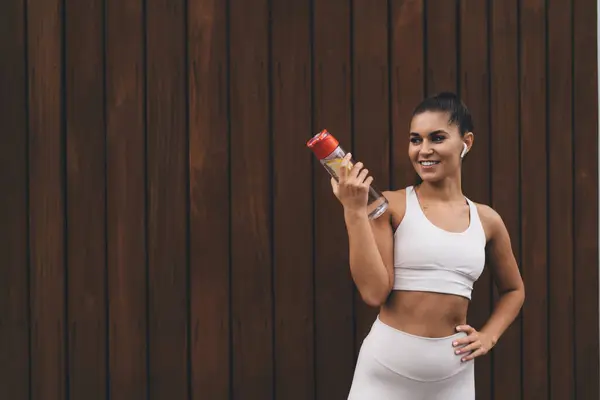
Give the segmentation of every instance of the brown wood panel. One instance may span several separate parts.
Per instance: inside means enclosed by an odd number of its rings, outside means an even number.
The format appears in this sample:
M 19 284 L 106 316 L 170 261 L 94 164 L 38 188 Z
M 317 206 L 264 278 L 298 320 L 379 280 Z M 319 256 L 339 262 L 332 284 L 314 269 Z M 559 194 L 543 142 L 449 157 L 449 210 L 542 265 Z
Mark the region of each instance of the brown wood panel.
M 103 55 L 103 2 L 99 0 L 83 3 L 76 0 L 66 0 L 65 5 L 65 74 L 66 80 L 64 89 L 66 113 L 66 202 L 67 252 L 68 352 L 69 396 L 76 398 L 102 399 L 106 397 L 107 370 L 105 273 L 106 269 L 105 192 L 105 153 Z
M 475 139 L 473 147 L 464 159 L 462 170 L 462 185 L 464 194 L 476 203 L 490 204 L 490 113 L 488 59 L 488 13 L 487 2 L 479 0 L 465 0 L 460 2 L 460 25 L 458 42 L 459 64 L 458 92 L 472 114 Z M 491 314 L 491 304 L 492 274 L 487 264 L 484 271 L 474 286 L 468 318 L 468 323 L 478 330 L 484 326 Z M 492 355 L 487 355 L 476 360 L 475 376 L 477 399 L 492 399 Z
M 598 267 L 598 122 L 597 31 L 597 9 L 596 2 L 589 0 L 574 2 L 573 80 L 574 184 L 574 287 L 575 309 L 574 313 L 575 367 L 575 385 L 577 397 L 583 399 L 595 399 L 600 397 L 598 383 L 599 369 L 598 356 L 599 352 Z
M 66 370 L 65 242 L 65 172 L 64 167 L 65 159 L 63 129 L 62 69 L 63 65 L 62 28 L 62 4 L 60 0 L 48 1 L 30 0 L 28 4 L 27 15 L 28 38 L 29 154 L 30 289 L 31 325 L 31 399 L 61 400 L 67 397 Z
M 149 392 L 151 399 L 186 398 L 189 392 L 188 365 L 189 352 L 188 319 L 188 193 L 188 167 L 186 71 L 186 9 L 184 0 L 148 0 L 146 6 L 147 104 L 147 216 L 149 287 Z
M 315 158 L 314 163 L 314 182 L 315 230 L 314 234 L 315 280 L 315 349 L 316 399 L 334 399 L 347 397 L 354 369 L 354 324 L 353 297 L 354 285 L 351 278 L 348 260 L 348 238 L 343 217 L 343 208 L 332 192 L 329 175 Z M 351 108 L 352 90 L 350 49 L 351 17 L 349 1 L 345 0 L 314 1 L 313 69 L 314 73 L 313 97 L 314 101 L 314 132 L 327 128 L 339 141 L 341 146 L 348 152 L 352 149 L 351 127 Z
M 147 365 L 147 314 L 146 221 L 145 125 L 144 86 L 144 27 L 142 1 L 126 2 L 118 0 L 106 0 L 106 127 L 107 241 L 109 378 L 108 392 L 111 399 L 146 399 L 148 394 Z
M 274 230 L 273 235 L 274 257 L 274 325 L 275 399 L 314 399 L 314 314 L 312 217 L 313 213 L 311 164 L 313 155 L 303 144 L 312 135 L 311 114 L 311 62 L 310 1 L 271 1 L 272 41 L 272 102 L 273 162 Z
M 353 144 L 355 158 L 363 162 L 369 173 L 374 178 L 373 185 L 381 191 L 389 189 L 390 154 L 389 141 L 390 136 L 388 58 L 388 0 L 353 0 L 352 64 L 353 92 Z M 357 355 L 364 338 L 368 333 L 379 311 L 378 308 L 369 307 L 362 299 L 359 292 L 355 289 L 355 346 Z
M 523 346 L 522 360 L 523 364 L 523 387 L 525 399 L 546 399 L 548 395 L 548 354 L 547 241 L 547 159 L 546 154 L 547 146 L 546 99 L 545 2 L 541 0 L 522 0 L 520 6 L 520 30 L 521 34 L 520 61 L 520 97 L 521 183 L 521 221 L 523 278 L 527 287 L 527 300 L 524 305 Z
M 547 57 L 548 77 L 548 180 L 548 284 L 549 318 L 548 343 L 550 351 L 549 356 L 549 392 L 552 399 L 574 399 L 574 370 L 573 311 L 573 188 L 572 77 L 572 58 L 564 56 L 572 54 L 572 8 L 569 2 L 548 2 L 547 39 L 549 44 Z
M 415 183 L 416 173 L 407 154 L 409 142 L 409 131 L 412 113 L 414 109 L 424 96 L 424 80 L 425 76 L 424 55 L 424 0 L 403 0 L 390 2 L 391 44 L 390 64 L 391 106 L 392 130 L 389 144 L 392 148 L 391 173 L 392 188 L 400 189 Z
M 444 91 L 457 92 L 457 62 L 460 54 L 457 47 L 458 39 L 458 0 L 426 0 L 425 39 L 423 43 L 425 47 L 426 87 L 426 94 L 430 95 Z
M 270 123 L 269 52 L 269 5 L 267 0 L 234 0 L 230 2 L 231 120 L 231 159 L 232 255 L 233 369 L 233 397 L 269 398 L 273 396 L 273 342 L 272 221 L 272 199 L 271 194 L 272 164 Z
M 490 172 L 491 188 L 491 205 L 501 216 L 508 230 L 516 260 L 520 264 L 520 180 L 519 105 L 518 23 L 517 0 L 510 2 L 490 2 L 490 68 L 489 73 L 491 77 L 490 94 L 490 139 L 492 168 Z M 493 368 L 493 399 L 521 399 L 521 314 L 502 336 L 492 352 Z
M 190 174 L 190 244 L 191 370 L 192 398 L 229 399 L 230 393 L 230 245 L 230 187 L 228 119 L 228 100 L 227 27 L 226 2 L 215 0 L 203 0 L 188 3 L 188 51 Z
M 0 291 L 0 373 L 0 391 L 5 397 L 15 399 L 29 399 L 29 356 L 28 257 L 28 196 L 27 121 L 27 105 L 25 13 L 25 2 L 20 0 L 0 2 L 0 52 L 2 59 L 0 66 L 0 130 L 0 185 L 2 192 L 0 200 L 0 250 L 3 265 L 0 269 L 0 281 L 4 285 Z

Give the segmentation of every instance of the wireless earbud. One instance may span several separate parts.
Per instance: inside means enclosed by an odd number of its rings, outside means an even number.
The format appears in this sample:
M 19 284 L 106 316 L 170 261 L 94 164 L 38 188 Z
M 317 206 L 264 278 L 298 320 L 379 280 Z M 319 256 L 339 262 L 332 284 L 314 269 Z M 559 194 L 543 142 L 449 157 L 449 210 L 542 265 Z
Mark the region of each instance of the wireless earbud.
M 468 151 L 468 147 L 466 143 L 463 142 L 464 149 L 463 150 L 461 153 L 460 157 L 461 159 L 465 156 Z

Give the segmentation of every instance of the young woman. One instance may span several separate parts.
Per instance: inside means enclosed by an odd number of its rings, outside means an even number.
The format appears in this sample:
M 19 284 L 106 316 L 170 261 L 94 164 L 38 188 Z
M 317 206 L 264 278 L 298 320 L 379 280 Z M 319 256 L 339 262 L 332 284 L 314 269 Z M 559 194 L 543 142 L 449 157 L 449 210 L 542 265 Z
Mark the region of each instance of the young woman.
M 435 400 L 475 400 L 474 359 L 488 353 L 518 314 L 524 301 L 524 286 L 512 250 L 508 232 L 500 216 L 489 206 L 474 203 L 462 194 L 461 171 L 463 159 L 475 143 L 470 112 L 455 94 L 443 93 L 424 100 L 414 111 L 410 127 L 408 155 L 420 179 L 419 184 L 397 191 L 383 193 L 389 201 L 388 211 L 377 219 L 370 222 L 367 216 L 367 194 L 372 178 L 360 162 L 348 168 L 349 155 L 343 160 L 339 183 L 332 179 L 332 189 L 342 205 L 349 238 L 350 266 L 352 277 L 364 301 L 370 305 L 380 307 L 379 314 L 361 347 L 349 396 L 349 400 Z M 478 329 L 467 325 L 466 318 L 473 285 L 481 274 L 486 263 L 491 267 L 500 297 L 487 323 Z

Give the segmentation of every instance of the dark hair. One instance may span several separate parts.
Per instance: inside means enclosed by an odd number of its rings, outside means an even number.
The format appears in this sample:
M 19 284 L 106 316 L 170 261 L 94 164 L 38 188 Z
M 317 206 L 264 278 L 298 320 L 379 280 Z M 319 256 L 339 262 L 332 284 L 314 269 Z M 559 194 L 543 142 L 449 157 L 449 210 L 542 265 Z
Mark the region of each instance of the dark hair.
M 441 92 L 425 99 L 417 105 L 412 114 L 413 117 L 424 112 L 433 111 L 444 112 L 449 115 L 448 124 L 457 124 L 461 136 L 463 136 L 468 132 L 472 132 L 474 128 L 470 112 L 466 106 L 456 94 L 451 92 Z M 415 185 L 420 185 L 423 181 L 417 172 Z
M 449 114 L 449 123 L 457 125 L 462 136 L 473 130 L 473 124 L 470 112 L 466 106 L 455 93 L 447 92 L 443 92 L 424 99 L 416 108 L 415 108 L 412 115 L 414 116 L 428 111 L 434 111 L 445 112 Z

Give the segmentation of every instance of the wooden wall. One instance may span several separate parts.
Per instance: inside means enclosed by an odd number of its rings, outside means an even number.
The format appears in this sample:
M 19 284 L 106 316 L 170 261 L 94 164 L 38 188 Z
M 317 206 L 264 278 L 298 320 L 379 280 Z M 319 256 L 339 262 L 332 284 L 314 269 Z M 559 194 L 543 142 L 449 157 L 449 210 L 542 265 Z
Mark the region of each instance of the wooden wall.
M 303 144 L 312 134 L 325 127 L 371 169 L 381 190 L 410 184 L 414 175 L 406 156 L 410 110 L 427 94 L 443 90 L 458 91 L 475 115 L 476 144 L 465 163 L 464 193 L 499 210 L 508 226 L 528 292 L 523 312 L 489 356 L 477 361 L 477 399 L 598 399 L 599 362 L 598 279 L 598 151 L 596 0 L 326 0 L 3 0 L 0 4 L 0 364 L 0 394 L 7 399 L 334 399 L 346 398 L 359 345 L 376 313 L 360 302 L 348 273 L 346 236 L 340 207 L 331 193 L 327 175 Z M 476 285 L 468 322 L 479 328 L 492 310 L 494 294 L 489 270 Z

